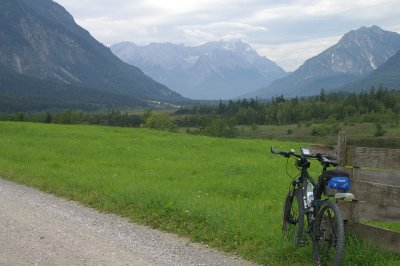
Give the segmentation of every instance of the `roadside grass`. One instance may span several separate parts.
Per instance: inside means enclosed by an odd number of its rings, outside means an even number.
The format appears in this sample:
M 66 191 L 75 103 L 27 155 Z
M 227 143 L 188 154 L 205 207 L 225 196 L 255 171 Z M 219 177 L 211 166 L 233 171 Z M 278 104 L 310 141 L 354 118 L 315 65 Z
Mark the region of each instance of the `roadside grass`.
M 280 231 L 282 204 L 291 179 L 286 174 L 284 158 L 268 153 L 271 145 L 284 150 L 300 147 L 301 143 L 265 140 L 223 139 L 146 130 L 109 127 L 52 125 L 24 123 L 0 122 L 0 176 L 38 188 L 42 190 L 75 200 L 105 212 L 115 213 L 137 222 L 189 237 L 193 240 L 203 242 L 225 251 L 235 253 L 253 261 L 267 265 L 303 265 L 312 264 L 311 247 L 296 249 L 294 244 L 283 239 Z M 344 265 L 398 265 L 400 256 L 375 249 L 352 238 L 348 238 Z M 296 171 L 293 162 L 289 162 L 289 172 L 295 175 Z M 321 171 L 316 167 L 313 172 Z

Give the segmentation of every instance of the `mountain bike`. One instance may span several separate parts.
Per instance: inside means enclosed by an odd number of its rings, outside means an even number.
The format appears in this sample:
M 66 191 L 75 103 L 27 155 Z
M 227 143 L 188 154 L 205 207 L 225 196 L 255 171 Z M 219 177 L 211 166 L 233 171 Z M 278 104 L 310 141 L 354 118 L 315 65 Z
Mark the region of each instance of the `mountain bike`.
M 281 155 L 287 159 L 286 169 L 287 173 L 288 162 L 290 157 L 294 157 L 296 166 L 300 171 L 300 175 L 292 179 L 289 191 L 285 199 L 282 218 L 282 230 L 285 236 L 289 239 L 294 238 L 294 242 L 297 247 L 302 247 L 308 244 L 310 239 L 312 241 L 313 251 L 314 265 L 341 265 L 344 251 L 344 225 L 342 215 L 340 210 L 334 199 L 354 199 L 353 195 L 347 192 L 350 188 L 350 180 L 347 172 L 339 170 L 326 170 L 330 167 L 337 167 L 338 163 L 334 157 L 320 154 L 312 154 L 308 148 L 300 148 L 301 154 L 296 154 L 293 149 L 288 152 L 276 150 L 271 146 L 271 153 Z M 320 162 L 323 168 L 322 173 L 316 182 L 308 172 L 312 160 L 316 160 Z

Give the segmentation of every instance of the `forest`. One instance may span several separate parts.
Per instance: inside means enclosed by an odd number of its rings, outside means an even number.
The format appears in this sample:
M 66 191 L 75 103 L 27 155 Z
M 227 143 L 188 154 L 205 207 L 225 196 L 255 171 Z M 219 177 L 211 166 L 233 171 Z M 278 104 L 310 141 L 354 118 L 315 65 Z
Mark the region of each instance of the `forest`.
M 264 125 L 281 125 L 312 122 L 340 121 L 390 123 L 399 123 L 400 113 L 400 92 L 398 91 L 380 88 L 378 89 L 372 89 L 368 92 L 357 93 L 331 93 L 327 94 L 323 89 L 319 96 L 286 99 L 282 96 L 273 97 L 271 101 L 262 101 L 255 99 L 243 99 L 236 101 L 231 100 L 227 102 L 220 101 L 217 105 L 204 105 L 189 107 L 183 107 L 175 113 L 179 116 L 176 123 L 180 126 L 200 126 L 202 122 L 202 117 L 224 117 L 232 120 L 235 124 L 242 125 L 249 125 L 253 124 Z
M 400 123 L 400 91 L 390 90 L 384 88 L 372 89 L 368 92 L 357 93 L 326 93 L 323 89 L 318 96 L 286 99 L 282 96 L 275 97 L 268 101 L 257 99 L 243 99 L 197 104 L 173 109 L 158 111 L 147 110 L 140 112 L 132 112 L 112 111 L 92 113 L 83 111 L 67 110 L 56 113 L 0 113 L 0 120 L 7 121 L 23 121 L 64 124 L 85 124 L 126 127 L 145 127 L 159 130 L 176 131 L 183 129 L 186 133 L 207 135 L 221 137 L 235 137 L 239 126 L 256 127 L 260 125 L 290 125 L 329 124 L 329 127 L 313 128 L 313 135 L 325 135 L 329 133 L 336 133 L 339 129 L 338 123 L 375 123 L 377 127 L 377 135 L 384 134 L 381 124 L 389 125 L 393 127 L 398 127 Z

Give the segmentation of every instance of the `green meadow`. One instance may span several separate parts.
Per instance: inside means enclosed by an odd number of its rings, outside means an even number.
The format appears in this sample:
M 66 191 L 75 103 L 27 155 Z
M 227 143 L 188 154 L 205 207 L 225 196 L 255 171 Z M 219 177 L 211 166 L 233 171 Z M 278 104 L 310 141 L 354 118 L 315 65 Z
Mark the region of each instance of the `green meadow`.
M 290 179 L 286 173 L 284 157 L 269 154 L 271 144 L 282 150 L 296 149 L 304 143 L 263 140 L 226 139 L 138 129 L 93 126 L 0 122 L 0 176 L 21 183 L 70 199 L 75 200 L 104 212 L 113 213 L 129 218 L 133 222 L 140 223 L 188 237 L 194 241 L 203 242 L 224 251 L 234 253 L 251 260 L 266 265 L 303 265 L 312 264 L 311 245 L 297 250 L 292 242 L 283 239 L 280 229 L 283 200 L 289 187 Z M 383 251 L 377 250 L 352 238 L 347 239 L 344 265 L 399 265 L 400 257 Z M 297 172 L 293 162 L 289 162 L 289 173 L 295 176 Z M 316 163 L 313 171 L 316 175 L 320 169 Z

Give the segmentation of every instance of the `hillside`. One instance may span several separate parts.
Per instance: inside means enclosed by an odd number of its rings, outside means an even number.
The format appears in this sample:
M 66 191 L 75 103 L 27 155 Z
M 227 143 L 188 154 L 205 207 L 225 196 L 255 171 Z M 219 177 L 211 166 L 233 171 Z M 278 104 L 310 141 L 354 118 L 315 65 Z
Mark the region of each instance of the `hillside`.
M 381 86 L 391 89 L 400 89 L 400 51 L 390 58 L 376 70 L 366 77 L 351 83 L 347 84 L 337 90 L 354 91 L 363 91 L 361 90 L 367 91 L 373 87 L 377 88 Z
M 199 46 L 188 46 L 169 43 L 154 43 L 144 46 L 139 46 L 133 43 L 126 42 L 117 44 L 111 46 L 111 50 L 124 61 L 131 64 L 139 66 L 145 73 L 185 96 L 195 99 L 228 99 L 233 98 L 267 85 L 276 79 L 286 75 L 285 71 L 275 63 L 265 57 L 259 55 L 250 45 L 238 40 L 232 40 L 230 41 L 223 41 L 209 42 Z
M 338 43 L 324 51 L 318 55 L 309 59 L 293 73 L 286 77 L 275 81 L 268 87 L 256 91 L 246 96 L 266 98 L 282 94 L 286 97 L 304 96 L 317 95 L 323 87 L 326 90 L 336 88 L 365 76 L 375 70 L 400 49 L 400 35 L 394 32 L 385 31 L 376 26 L 371 27 L 363 27 L 357 30 L 350 31 L 341 38 Z
M 130 107 L 134 106 L 139 107 L 143 107 L 147 104 L 132 97 L 114 94 L 110 92 L 97 90 L 89 88 L 84 88 L 52 81 L 48 81 L 14 72 L 0 67 L 0 112 L 12 113 L 15 112 L 30 112 L 53 111 L 68 109 L 76 109 L 90 111 L 107 108 L 111 108 Z
M 72 16 L 61 6 L 50 0 L 2 0 L 0 4 L 0 66 L 11 69 L 18 73 L 42 79 L 89 88 L 93 88 L 143 100 L 183 100 L 181 96 L 147 76 L 139 69 L 123 62 L 113 55 L 111 51 L 93 38 L 87 31 L 76 24 Z M 25 90 L 29 93 L 30 85 L 26 84 Z

